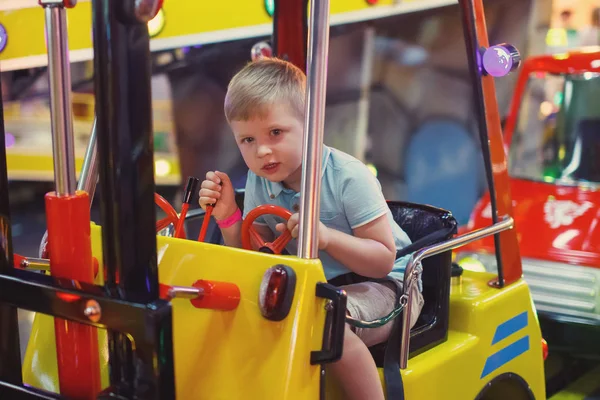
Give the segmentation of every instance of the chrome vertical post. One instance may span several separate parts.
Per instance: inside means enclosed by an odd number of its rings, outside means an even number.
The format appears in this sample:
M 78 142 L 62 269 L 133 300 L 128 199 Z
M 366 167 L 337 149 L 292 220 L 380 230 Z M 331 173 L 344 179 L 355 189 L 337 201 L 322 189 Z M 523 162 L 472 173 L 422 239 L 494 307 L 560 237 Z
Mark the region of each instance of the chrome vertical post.
M 72 110 L 71 81 L 68 42 L 66 14 L 65 6 L 73 6 L 72 2 L 66 3 L 62 0 L 39 0 L 44 9 L 47 46 L 48 50 L 48 67 L 50 90 L 51 118 L 54 168 L 56 187 L 55 191 L 59 197 L 74 194 L 76 189 L 76 178 Z
M 84 159 L 81 172 L 77 186 L 77 190 L 81 190 L 88 193 L 90 200 L 90 206 L 92 204 L 98 180 L 99 173 L 98 166 L 99 162 L 98 158 L 97 141 L 97 120 L 95 117 Z
M 298 258 L 318 258 L 318 228 L 319 224 L 323 139 L 327 76 L 327 69 L 329 38 L 329 0 L 312 0 L 310 6 L 309 32 L 308 38 L 307 75 L 303 153 L 301 191 L 301 202 L 298 247 Z

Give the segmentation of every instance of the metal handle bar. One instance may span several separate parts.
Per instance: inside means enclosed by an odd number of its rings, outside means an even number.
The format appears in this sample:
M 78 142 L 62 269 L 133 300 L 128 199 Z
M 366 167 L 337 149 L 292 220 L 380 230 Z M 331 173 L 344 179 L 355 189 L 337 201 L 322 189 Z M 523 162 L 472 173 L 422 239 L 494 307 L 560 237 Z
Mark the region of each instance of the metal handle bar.
M 201 288 L 193 287 L 175 286 L 171 286 L 168 291 L 167 295 L 167 299 L 169 300 L 177 298 L 191 299 L 195 299 L 204 294 L 204 290 Z
M 38 258 L 24 258 L 21 262 L 21 267 L 26 269 L 30 269 L 42 271 L 49 271 L 50 267 L 50 263 L 48 259 Z
M 449 251 L 481 239 L 513 228 L 514 224 L 513 218 L 507 215 L 502 218 L 500 222 L 494 224 L 488 227 L 476 230 L 457 237 L 441 243 L 426 247 L 414 253 L 408 263 L 404 275 L 404 293 L 408 296 L 408 300 L 404 310 L 402 327 L 402 331 L 400 361 L 400 369 L 406 369 L 408 361 L 410 336 L 410 317 L 412 304 L 412 300 L 411 296 L 413 285 L 415 285 L 421 272 L 421 264 L 424 259 L 430 257 Z

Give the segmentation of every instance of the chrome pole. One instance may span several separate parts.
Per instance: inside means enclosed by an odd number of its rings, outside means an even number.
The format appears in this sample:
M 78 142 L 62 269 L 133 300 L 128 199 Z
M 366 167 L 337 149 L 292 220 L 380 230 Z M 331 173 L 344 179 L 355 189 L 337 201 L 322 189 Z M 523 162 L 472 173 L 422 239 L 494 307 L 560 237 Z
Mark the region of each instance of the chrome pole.
M 201 288 L 192 287 L 176 286 L 171 286 L 168 291 L 168 299 L 180 298 L 191 299 L 195 299 L 199 297 L 204 295 L 204 290 Z
M 303 153 L 303 158 L 301 188 L 301 201 L 298 246 L 298 258 L 318 258 L 318 228 L 319 224 L 322 160 L 323 133 L 324 127 L 329 37 L 329 0 L 312 0 L 310 6 L 307 64 L 307 77 Z
M 74 194 L 76 187 L 76 181 L 73 124 L 72 117 L 71 82 L 66 15 L 67 14 L 62 0 L 41 0 L 40 4 L 45 8 L 45 23 L 48 52 L 48 67 L 50 90 L 51 118 L 54 170 L 57 197 Z
M 77 190 L 88 192 L 91 207 L 93 201 L 94 195 L 98 180 L 99 174 L 98 165 L 97 134 L 97 120 L 95 117 L 94 120 L 90 136 L 83 163 L 81 172 L 77 186 Z
M 513 228 L 514 224 L 513 218 L 507 215 L 502 218 L 501 221 L 490 226 L 473 231 L 441 243 L 426 247 L 413 254 L 406 267 L 404 277 L 404 293 L 408 296 L 408 300 L 403 312 L 402 330 L 400 356 L 400 369 L 406 369 L 408 361 L 410 337 L 410 319 L 412 304 L 412 292 L 413 286 L 417 284 L 418 277 L 421 273 L 420 268 L 422 261 L 427 258 L 449 251 L 486 237 L 494 235 Z

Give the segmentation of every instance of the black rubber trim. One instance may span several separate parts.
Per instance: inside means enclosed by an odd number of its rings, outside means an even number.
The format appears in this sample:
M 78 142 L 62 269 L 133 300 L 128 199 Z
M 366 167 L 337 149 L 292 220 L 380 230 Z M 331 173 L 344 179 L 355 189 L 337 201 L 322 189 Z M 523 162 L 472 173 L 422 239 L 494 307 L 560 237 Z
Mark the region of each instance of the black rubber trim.
M 328 299 L 332 301 L 332 310 L 328 309 L 323 338 L 323 349 L 319 351 L 315 351 L 311 352 L 311 365 L 331 363 L 338 361 L 342 355 L 344 338 L 347 298 L 346 292 L 328 283 L 318 282 L 316 288 L 316 296 Z
M 487 383 L 474 400 L 482 400 L 486 398 L 484 397 L 493 386 L 505 381 L 514 381 L 523 389 L 523 393 L 527 393 L 529 400 L 536 400 L 532 390 L 528 384 L 520 375 L 510 372 L 508 373 L 504 373 L 497 376 Z

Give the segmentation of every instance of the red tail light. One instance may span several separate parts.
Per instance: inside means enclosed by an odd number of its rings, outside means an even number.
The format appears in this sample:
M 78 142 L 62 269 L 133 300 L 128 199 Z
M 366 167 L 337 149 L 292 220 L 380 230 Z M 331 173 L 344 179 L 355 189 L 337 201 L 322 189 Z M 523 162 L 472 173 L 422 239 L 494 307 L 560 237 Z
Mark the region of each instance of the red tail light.
M 546 360 L 548 355 L 548 346 L 547 342 L 543 337 L 541 340 L 542 347 L 543 359 Z
M 263 277 L 259 292 L 259 305 L 262 315 L 266 318 L 275 321 L 283 320 L 289 313 L 294 295 L 296 279 L 294 269 L 283 265 L 278 265 L 268 269 Z

